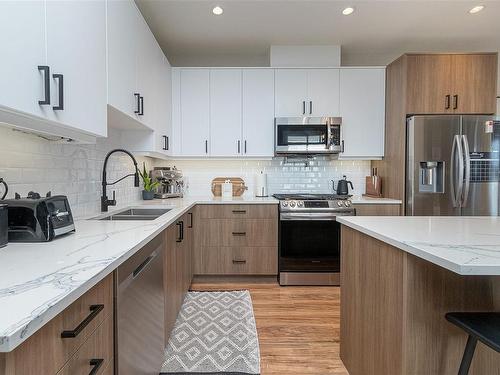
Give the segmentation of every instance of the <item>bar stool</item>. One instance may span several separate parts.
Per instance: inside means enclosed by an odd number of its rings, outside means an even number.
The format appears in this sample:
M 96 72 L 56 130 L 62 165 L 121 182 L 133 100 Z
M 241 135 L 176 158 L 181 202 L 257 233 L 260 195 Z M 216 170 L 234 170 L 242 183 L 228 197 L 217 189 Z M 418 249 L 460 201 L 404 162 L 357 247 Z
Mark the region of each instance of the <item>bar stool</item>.
M 472 361 L 476 345 L 478 340 L 496 351 L 500 353 L 500 312 L 452 312 L 445 315 L 446 319 L 465 331 L 469 335 L 460 366 L 458 375 L 467 375 Z

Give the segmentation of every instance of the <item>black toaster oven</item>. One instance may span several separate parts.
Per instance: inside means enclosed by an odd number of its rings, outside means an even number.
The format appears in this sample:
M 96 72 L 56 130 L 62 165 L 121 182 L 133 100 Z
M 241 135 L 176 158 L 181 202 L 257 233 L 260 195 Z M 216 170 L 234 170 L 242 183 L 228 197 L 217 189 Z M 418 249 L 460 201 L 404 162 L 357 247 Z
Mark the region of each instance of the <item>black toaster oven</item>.
M 76 231 L 69 203 L 67 197 L 63 195 L 42 197 L 36 193 L 30 192 L 26 198 L 22 198 L 16 194 L 16 199 L 5 200 L 3 203 L 8 204 L 8 238 L 9 242 L 45 242 L 53 240 L 55 237 Z

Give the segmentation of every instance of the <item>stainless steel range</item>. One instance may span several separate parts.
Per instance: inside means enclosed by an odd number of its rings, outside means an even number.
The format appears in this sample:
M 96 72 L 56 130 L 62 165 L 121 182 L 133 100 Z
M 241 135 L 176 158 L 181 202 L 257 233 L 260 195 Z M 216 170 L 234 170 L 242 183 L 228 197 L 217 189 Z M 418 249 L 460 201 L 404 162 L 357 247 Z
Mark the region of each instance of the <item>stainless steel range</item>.
M 341 251 L 340 230 L 340 225 L 336 220 L 336 216 L 352 216 L 356 214 L 355 210 L 352 206 L 350 196 L 342 196 L 331 194 L 277 194 L 273 196 L 281 201 L 279 205 L 279 278 L 280 285 L 340 285 L 340 255 Z

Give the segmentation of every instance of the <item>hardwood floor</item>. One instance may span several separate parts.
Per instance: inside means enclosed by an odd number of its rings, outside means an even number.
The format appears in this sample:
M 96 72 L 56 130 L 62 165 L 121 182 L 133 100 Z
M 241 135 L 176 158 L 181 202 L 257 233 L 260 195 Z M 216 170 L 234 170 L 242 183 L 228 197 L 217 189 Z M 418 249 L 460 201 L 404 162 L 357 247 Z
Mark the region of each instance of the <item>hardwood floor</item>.
M 322 375 L 349 375 L 340 359 L 339 352 L 340 322 L 340 287 L 281 287 L 276 283 L 256 284 L 243 284 L 195 283 L 191 286 L 191 290 L 237 290 L 248 289 L 251 294 L 259 337 L 261 356 L 261 375 L 307 374 Z

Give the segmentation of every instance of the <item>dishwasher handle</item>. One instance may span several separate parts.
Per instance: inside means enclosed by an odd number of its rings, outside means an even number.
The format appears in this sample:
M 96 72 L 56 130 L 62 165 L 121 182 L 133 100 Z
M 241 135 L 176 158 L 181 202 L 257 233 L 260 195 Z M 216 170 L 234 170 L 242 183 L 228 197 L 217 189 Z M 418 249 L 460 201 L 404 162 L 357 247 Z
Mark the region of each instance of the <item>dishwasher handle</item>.
M 158 255 L 156 251 L 155 251 L 142 262 L 132 273 L 132 278 L 136 278 L 151 262 L 154 258 Z

